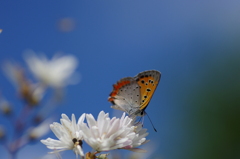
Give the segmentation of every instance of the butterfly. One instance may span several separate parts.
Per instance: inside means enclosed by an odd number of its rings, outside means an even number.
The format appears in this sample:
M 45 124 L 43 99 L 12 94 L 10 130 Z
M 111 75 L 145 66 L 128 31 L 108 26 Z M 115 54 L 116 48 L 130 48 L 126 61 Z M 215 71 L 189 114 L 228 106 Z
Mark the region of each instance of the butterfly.
M 109 96 L 108 101 L 114 104 L 110 107 L 126 112 L 131 117 L 141 116 L 139 117 L 141 117 L 145 115 L 145 110 L 147 107 L 157 87 L 161 77 L 161 73 L 159 71 L 155 70 L 148 70 L 150 71 L 145 71 L 138 74 L 134 77 L 127 77 L 120 79 L 117 83 L 113 85 L 113 89 Z

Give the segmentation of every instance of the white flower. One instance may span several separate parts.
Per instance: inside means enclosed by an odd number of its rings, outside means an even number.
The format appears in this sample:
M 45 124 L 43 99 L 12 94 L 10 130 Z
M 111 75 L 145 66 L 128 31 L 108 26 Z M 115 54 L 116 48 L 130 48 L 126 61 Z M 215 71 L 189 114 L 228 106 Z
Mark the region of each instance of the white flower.
M 53 153 L 57 153 L 61 151 L 69 150 L 73 150 L 77 157 L 79 155 L 83 157 L 84 155 L 82 148 L 82 135 L 80 131 L 79 132 L 79 127 L 76 123 L 76 120 L 74 114 L 72 114 L 72 121 L 64 114 L 62 114 L 62 118 L 61 120 L 60 118 L 61 124 L 55 122 L 49 126 L 55 135 L 59 140 L 51 139 L 53 138 L 48 138 L 45 140 L 41 140 L 41 142 L 47 146 L 47 148 L 54 150 L 51 152 Z M 85 115 L 83 115 L 79 118 L 79 122 L 83 122 L 81 121 L 84 120 Z
M 27 51 L 28 55 L 24 57 L 30 69 L 35 76 L 42 82 L 47 85 L 51 86 L 55 88 L 60 88 L 65 86 L 71 82 L 70 79 L 72 76 L 76 68 L 78 63 L 77 59 L 73 56 L 68 55 L 68 56 L 55 57 L 51 60 L 49 60 L 44 56 L 39 57 L 35 55 L 32 51 Z
M 109 114 L 102 111 L 98 114 L 98 118 L 96 121 L 94 118 L 91 114 L 86 114 L 86 117 L 88 125 L 81 120 L 78 123 L 83 134 L 83 138 L 85 142 L 91 146 L 94 150 L 99 151 L 107 151 L 115 149 L 123 149 L 134 150 L 134 148 L 143 144 L 146 143 L 146 138 L 145 138 L 148 134 L 145 129 L 142 129 L 142 126 L 137 127 L 133 125 L 132 124 L 132 119 L 127 116 L 126 117 L 124 112 L 121 118 L 118 118 L 114 117 L 111 119 L 109 118 Z

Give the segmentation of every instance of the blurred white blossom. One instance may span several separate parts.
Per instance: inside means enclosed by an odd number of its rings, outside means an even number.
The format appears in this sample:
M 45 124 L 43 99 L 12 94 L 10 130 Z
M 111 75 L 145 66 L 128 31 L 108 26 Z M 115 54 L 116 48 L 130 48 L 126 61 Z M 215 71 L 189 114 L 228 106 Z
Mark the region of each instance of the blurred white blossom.
M 32 126 L 26 130 L 26 133 L 17 140 L 13 142 L 13 144 L 18 146 L 14 147 L 16 149 L 23 147 L 31 141 L 39 141 L 36 139 L 38 139 L 45 135 L 49 132 L 49 125 L 53 122 L 53 118 L 49 118 L 47 119 L 37 126 Z
M 38 83 L 33 83 L 25 76 L 24 69 L 23 69 L 18 65 L 14 63 L 10 62 L 5 62 L 3 66 L 3 69 L 8 78 L 10 79 L 17 89 L 20 96 L 22 98 L 26 101 L 28 105 L 37 105 L 41 100 L 42 99 L 45 92 L 45 88 L 42 84 Z
M 39 125 L 37 127 L 33 127 L 29 129 L 28 137 L 33 140 L 37 139 L 45 135 L 49 132 L 50 128 L 49 130 L 49 125 L 53 122 L 53 118 L 48 118 Z
M 79 120 L 82 121 L 82 122 L 77 122 L 80 126 L 80 130 L 82 131 L 84 141 L 86 141 L 94 150 L 99 151 L 107 151 L 115 149 L 126 149 L 134 151 L 136 147 L 146 143 L 146 138 L 145 138 L 148 134 L 147 132 L 146 134 L 146 129 L 142 129 L 142 125 L 140 126 L 136 126 L 132 125 L 132 119 L 127 116 L 126 117 L 124 112 L 121 118 L 118 118 L 114 117 L 111 119 L 109 118 L 109 114 L 102 111 L 101 111 L 98 116 L 97 120 L 96 121 L 92 115 L 93 114 L 86 114 L 87 124 L 83 122 L 83 120 Z
M 58 123 L 54 122 L 54 123 L 50 125 L 51 130 L 52 130 L 55 135 L 59 140 L 51 139 L 53 138 L 48 138 L 45 140 L 41 140 L 41 142 L 47 146 L 47 148 L 54 150 L 50 153 L 57 153 L 61 151 L 69 150 L 73 150 L 77 157 L 79 155 L 83 157 L 84 155 L 82 148 L 82 135 L 80 131 L 79 132 L 79 127 L 76 122 L 75 116 L 76 115 L 72 114 L 72 121 L 64 114 L 62 114 L 62 119 L 60 119 L 61 123 L 62 124 Z M 84 115 L 83 115 L 79 118 L 79 122 L 83 122 L 81 121 L 84 120 Z
M 43 83 L 52 87 L 57 88 L 61 88 L 71 83 L 71 78 L 78 64 L 78 63 L 77 59 L 73 56 L 69 55 L 59 57 L 56 56 L 49 60 L 43 55 L 39 56 L 37 56 L 32 52 L 34 51 L 28 51 L 25 57 L 25 59 L 31 71 L 35 76 L 37 78 Z

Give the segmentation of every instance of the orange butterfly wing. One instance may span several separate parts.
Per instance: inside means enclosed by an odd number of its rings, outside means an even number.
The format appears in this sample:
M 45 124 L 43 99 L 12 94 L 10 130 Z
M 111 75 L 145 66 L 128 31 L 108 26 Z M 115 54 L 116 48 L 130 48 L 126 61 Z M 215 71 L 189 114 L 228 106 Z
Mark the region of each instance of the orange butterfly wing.
M 153 70 L 149 70 L 151 71 L 146 71 L 139 73 L 136 77 L 135 75 L 135 79 L 140 87 L 141 100 L 140 105 L 140 110 L 144 110 L 148 105 L 158 85 L 159 81 L 161 77 L 161 73 L 159 71 Z
M 133 79 L 132 77 L 127 77 L 123 78 L 117 82 L 117 83 L 113 85 L 113 90 L 110 94 L 109 96 L 110 96 L 108 99 L 109 102 L 113 102 L 115 98 L 115 97 L 119 92 L 122 87 L 128 84 L 130 84 Z

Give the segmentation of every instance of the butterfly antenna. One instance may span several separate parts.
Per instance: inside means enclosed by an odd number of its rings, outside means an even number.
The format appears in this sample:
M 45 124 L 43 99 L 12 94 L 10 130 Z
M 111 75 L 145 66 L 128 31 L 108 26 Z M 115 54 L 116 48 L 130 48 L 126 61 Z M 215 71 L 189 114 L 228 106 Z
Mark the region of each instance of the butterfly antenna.
M 145 112 L 147 116 L 150 121 L 151 124 L 155 132 L 157 132 L 157 131 L 152 122 L 150 118 L 146 112 Z

